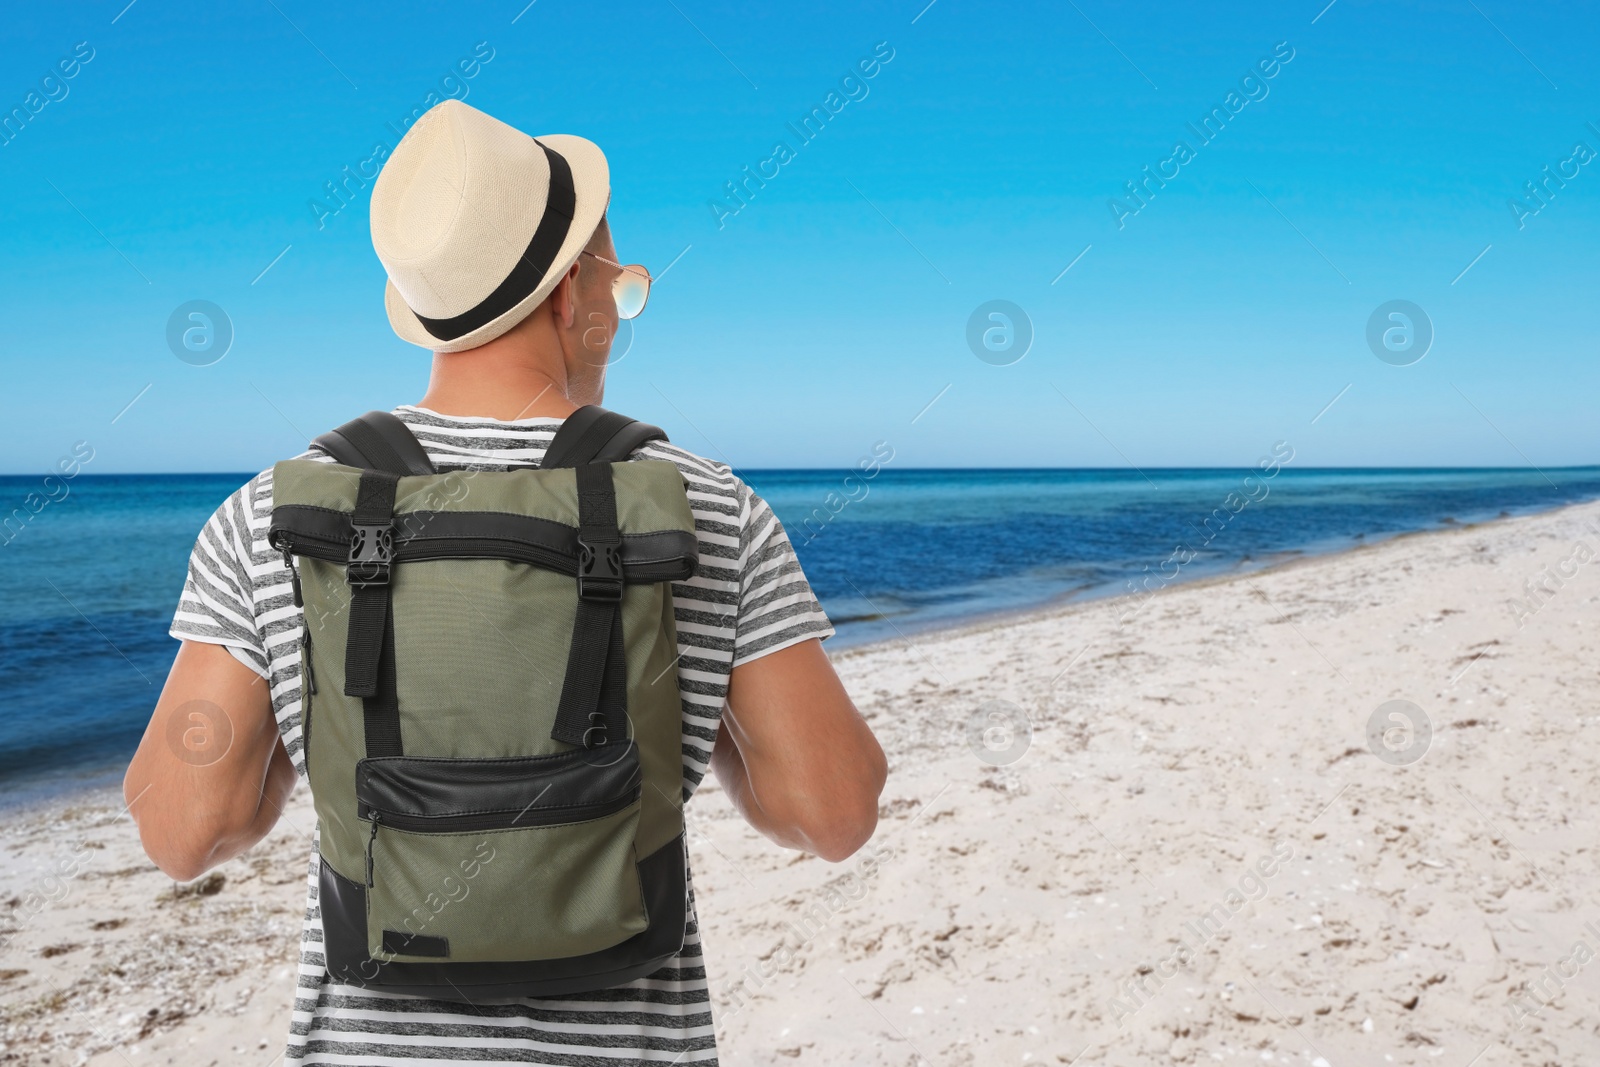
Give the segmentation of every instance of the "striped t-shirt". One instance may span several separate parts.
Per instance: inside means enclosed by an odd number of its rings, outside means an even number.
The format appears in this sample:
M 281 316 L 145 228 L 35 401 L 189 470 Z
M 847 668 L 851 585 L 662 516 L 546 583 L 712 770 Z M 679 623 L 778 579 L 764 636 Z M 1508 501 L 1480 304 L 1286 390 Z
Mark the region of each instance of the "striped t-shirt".
M 312 849 L 296 998 L 285 1061 L 289 1067 L 341 1064 L 484 1064 L 607 1065 L 643 1062 L 713 1064 L 718 1060 L 691 885 L 685 945 L 677 958 L 648 977 L 614 989 L 566 998 L 532 998 L 465 1005 L 367 990 L 331 982 L 325 967 L 317 892 L 318 857 Z M 722 463 L 711 462 L 665 442 L 650 442 L 635 457 L 673 462 L 684 475 L 697 531 L 699 562 L 693 579 L 672 585 L 679 653 L 678 673 L 683 713 L 682 745 L 686 802 L 707 771 L 732 667 L 833 631 L 804 577 L 789 539 L 771 509 Z M 280 736 L 299 774 L 305 774 L 299 725 L 301 611 L 293 605 L 288 569 L 266 540 L 272 508 L 271 470 L 252 478 L 208 520 L 192 553 L 186 583 L 170 632 L 175 638 L 221 644 L 268 681 Z M 420 440 L 437 469 L 479 471 L 538 465 L 561 420 L 545 418 L 508 421 L 441 415 L 415 406 L 394 410 Z M 328 459 L 316 450 L 299 458 Z

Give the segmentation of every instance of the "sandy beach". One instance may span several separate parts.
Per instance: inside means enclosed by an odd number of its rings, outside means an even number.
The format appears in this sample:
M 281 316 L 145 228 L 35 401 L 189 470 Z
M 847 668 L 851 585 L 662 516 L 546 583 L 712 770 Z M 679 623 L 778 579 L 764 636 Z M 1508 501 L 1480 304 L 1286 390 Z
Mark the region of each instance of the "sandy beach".
M 1600 914 L 1593 793 L 1600 770 L 1596 597 L 1600 595 L 1600 503 L 1419 535 L 1228 579 L 1173 585 L 1145 600 L 1102 600 L 835 653 L 842 676 L 888 752 L 892 769 L 877 837 L 855 858 L 838 866 L 776 848 L 748 829 L 710 779 L 689 807 L 695 879 L 724 1065 L 872 1065 L 1259 1063 L 1539 1067 L 1593 1062 L 1600 1039 Z M 99 793 L 6 819 L 0 858 L 0 1063 L 269 1066 L 282 1051 L 293 987 L 312 813 L 303 787 L 269 840 L 192 886 L 175 886 L 144 859 L 118 797 Z

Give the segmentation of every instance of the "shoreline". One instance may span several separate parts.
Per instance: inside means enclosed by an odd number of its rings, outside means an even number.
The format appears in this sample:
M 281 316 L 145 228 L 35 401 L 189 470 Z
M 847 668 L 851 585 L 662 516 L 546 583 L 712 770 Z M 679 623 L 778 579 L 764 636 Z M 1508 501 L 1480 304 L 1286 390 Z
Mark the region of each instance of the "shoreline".
M 1427 527 L 1370 535 L 1337 545 L 1280 550 L 1278 558 L 1253 567 L 1250 560 L 1237 561 L 1227 570 L 1171 580 L 1152 594 L 1152 599 L 1179 589 L 1204 588 L 1273 573 L 1301 565 L 1347 556 L 1413 538 L 1480 529 L 1542 516 L 1551 516 L 1600 503 L 1598 498 L 1520 512 L 1502 511 L 1493 517 L 1464 522 L 1448 516 Z M 830 650 L 830 658 L 866 653 L 914 638 L 970 635 L 1000 626 L 1051 618 L 1078 609 L 1086 609 L 1122 599 L 1129 599 L 1134 595 L 1106 586 L 1102 592 L 1080 591 L 1061 593 L 1035 604 L 981 612 L 958 620 L 932 621 L 925 626 L 913 624 L 897 637 L 878 636 L 860 643 L 844 642 Z M 885 614 L 872 621 L 888 621 L 897 617 Z M 824 644 L 837 642 L 837 636 Z
M 876 634 L 858 642 L 836 636 L 823 643 L 828 656 L 835 661 L 921 638 L 969 635 L 1008 625 L 1033 621 L 1130 598 L 1134 595 L 1108 586 L 1057 593 L 1032 604 L 977 611 L 957 618 L 927 620 L 923 625 L 913 621 L 902 628 L 894 614 L 883 614 L 870 621 L 892 625 L 895 635 Z M 1250 560 L 1238 560 L 1225 570 L 1174 579 L 1155 591 L 1145 602 L 1178 589 L 1204 588 L 1273 573 L 1289 567 L 1344 556 L 1415 537 L 1476 529 L 1538 516 L 1552 516 L 1598 502 L 1589 500 L 1520 512 L 1502 511 L 1498 516 L 1465 523 L 1447 516 L 1428 527 L 1372 535 L 1337 545 L 1280 550 L 1276 559 L 1252 567 Z M 100 792 L 117 796 L 126 760 L 101 766 L 80 766 L 45 772 L 0 790 L 0 816 L 20 817 L 53 804 L 74 804 L 81 798 Z M 104 779 L 100 784 L 71 784 L 71 778 Z
M 90 771 L 76 768 L 71 771 L 47 772 L 0 790 L 0 817 L 11 819 L 25 819 L 45 809 L 81 803 L 89 797 L 103 803 L 121 802 L 120 781 L 127 764 L 126 760 Z
M 1133 595 L 1109 590 L 1102 594 L 1065 593 L 1034 605 L 983 612 L 956 620 L 934 622 L 925 627 L 913 626 L 893 637 L 878 636 L 864 642 L 835 644 L 837 636 L 823 644 L 835 664 L 885 652 L 916 639 L 958 639 L 987 633 L 996 629 L 1055 620 L 1095 610 Z M 1292 550 L 1279 554 L 1285 557 L 1250 568 L 1239 562 L 1227 571 L 1176 579 L 1151 594 L 1144 604 L 1181 590 L 1205 590 L 1322 562 L 1349 557 L 1418 538 L 1466 533 L 1540 517 L 1558 517 L 1563 513 L 1600 504 L 1598 499 L 1516 514 L 1507 513 L 1474 522 L 1440 521 L 1438 526 L 1381 535 L 1357 543 L 1321 550 Z M 120 783 L 125 761 L 95 769 L 75 768 L 57 773 L 47 772 L 18 791 L 22 796 L 14 800 L 8 791 L 0 791 L 0 816 L 22 820 L 58 808 L 79 806 L 91 800 L 108 805 L 121 803 Z M 104 779 L 98 783 L 73 786 L 60 780 L 72 777 Z M 37 791 L 26 788 L 37 783 Z

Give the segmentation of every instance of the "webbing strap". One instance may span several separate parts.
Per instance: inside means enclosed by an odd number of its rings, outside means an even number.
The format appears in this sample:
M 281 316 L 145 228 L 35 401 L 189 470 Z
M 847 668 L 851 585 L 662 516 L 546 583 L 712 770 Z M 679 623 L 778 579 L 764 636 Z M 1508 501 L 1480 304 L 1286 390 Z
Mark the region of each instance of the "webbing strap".
M 345 695 L 366 698 L 376 695 L 378 687 L 378 668 L 388 623 L 390 597 L 386 586 L 352 587 L 346 647 Z
M 390 564 L 358 561 L 358 553 L 367 553 L 373 538 L 387 538 L 392 519 L 399 476 L 382 470 L 362 471 L 352 523 L 351 561 L 347 572 L 351 593 L 346 643 L 344 694 L 363 699 L 367 756 L 401 755 L 401 747 L 395 673 Z
M 587 463 L 574 471 L 578 497 L 579 541 L 595 545 L 621 543 L 617 511 L 613 472 L 610 463 Z
M 560 702 L 551 736 L 554 740 L 587 748 L 624 741 L 627 736 L 626 709 L 626 662 L 619 605 L 580 600 L 578 608 Z
M 369 469 L 362 473 L 357 490 L 357 498 L 352 518 L 352 524 L 382 524 L 392 522 L 393 514 L 399 479 L 396 474 L 387 471 Z
M 376 693 L 363 699 L 363 718 L 366 754 L 370 758 L 403 755 L 399 713 L 395 661 L 394 630 L 392 604 L 386 596 Z
M 617 523 L 615 491 L 610 464 L 583 464 L 575 470 L 578 493 L 580 564 L 579 599 L 560 700 L 551 738 L 566 743 L 589 748 L 626 739 L 626 664 L 621 615 L 623 585 L 620 564 L 621 535 Z

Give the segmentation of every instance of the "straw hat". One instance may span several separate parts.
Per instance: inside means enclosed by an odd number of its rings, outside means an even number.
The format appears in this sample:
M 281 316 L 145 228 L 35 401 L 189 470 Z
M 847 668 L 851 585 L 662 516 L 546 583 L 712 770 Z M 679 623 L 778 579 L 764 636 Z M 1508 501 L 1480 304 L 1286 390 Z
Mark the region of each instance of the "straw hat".
M 403 340 L 435 351 L 454 352 L 477 347 L 509 331 L 544 300 L 578 256 L 605 214 L 610 192 L 608 163 L 599 148 L 588 140 L 571 135 L 530 136 L 458 100 L 446 100 L 421 116 L 394 150 L 373 187 L 370 213 L 373 246 L 389 277 L 384 300 L 391 325 Z

